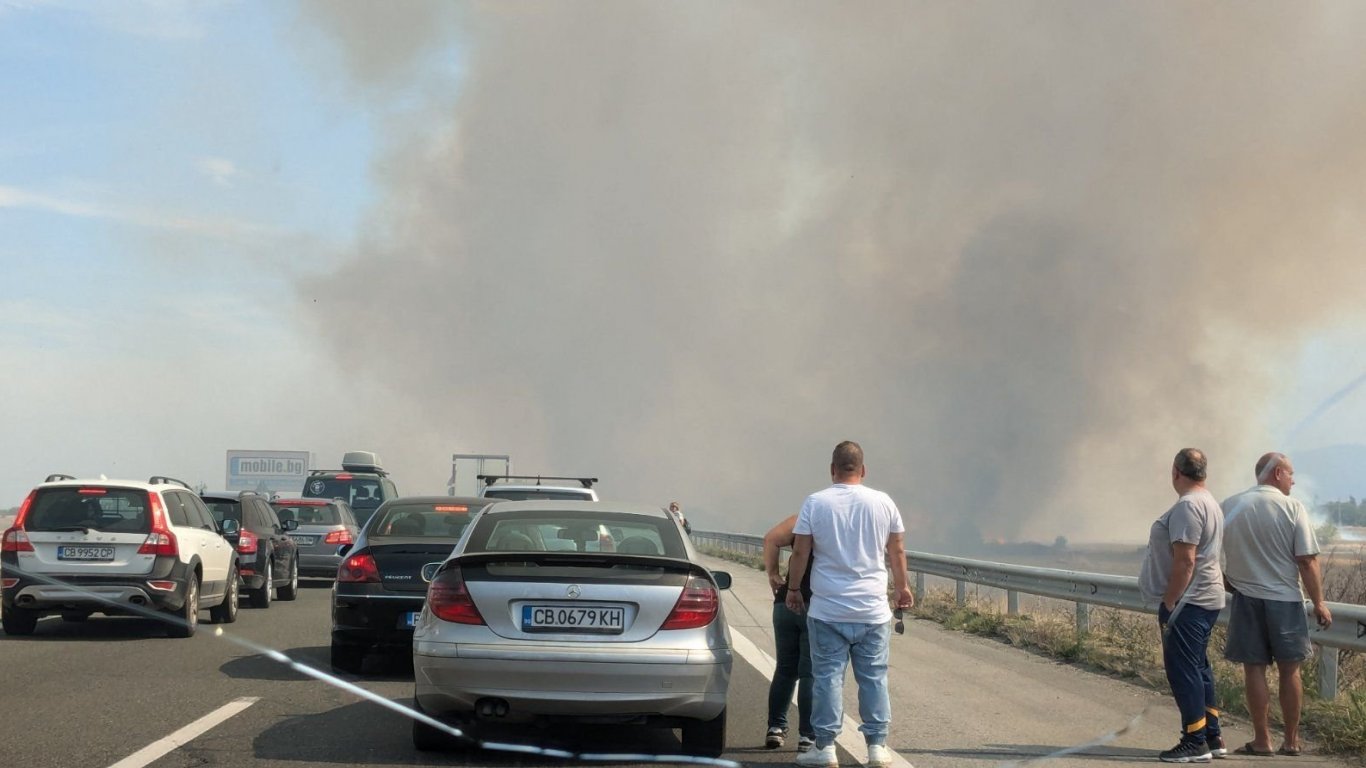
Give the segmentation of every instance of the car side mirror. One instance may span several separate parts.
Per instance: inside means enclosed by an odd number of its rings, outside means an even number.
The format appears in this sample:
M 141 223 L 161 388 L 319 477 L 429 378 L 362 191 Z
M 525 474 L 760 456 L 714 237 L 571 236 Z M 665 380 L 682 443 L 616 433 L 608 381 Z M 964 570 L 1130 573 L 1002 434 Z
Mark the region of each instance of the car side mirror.
M 344 544 L 339 546 L 337 552 L 338 556 L 344 556 L 351 550 L 352 546 L 351 544 Z
M 298 520 L 293 519 L 282 521 L 282 528 L 286 531 L 291 531 L 296 530 L 299 526 Z
M 712 571 L 711 575 L 718 589 L 722 590 L 726 590 L 730 588 L 732 584 L 732 577 L 728 572 L 722 571 Z
M 228 536 L 239 535 L 241 528 L 239 522 L 232 519 L 226 519 L 221 522 L 219 527 L 221 535 Z

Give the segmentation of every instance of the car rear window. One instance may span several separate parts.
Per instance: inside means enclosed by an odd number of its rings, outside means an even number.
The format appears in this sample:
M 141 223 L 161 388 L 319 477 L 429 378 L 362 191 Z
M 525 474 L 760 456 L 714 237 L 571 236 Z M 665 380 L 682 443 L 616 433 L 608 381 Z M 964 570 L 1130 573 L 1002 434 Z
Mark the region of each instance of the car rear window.
M 360 477 L 350 476 L 344 479 L 326 476 L 309 478 L 305 483 L 303 495 L 308 498 L 339 499 L 348 503 L 357 513 L 358 517 L 368 517 L 384 500 L 384 486 L 377 477 Z
M 627 513 L 576 512 L 548 512 L 494 512 L 482 517 L 465 548 L 466 553 L 508 551 L 613 552 L 624 554 L 661 555 L 677 558 L 685 557 L 685 548 L 671 520 Z
M 272 503 L 271 505 L 276 511 L 281 521 L 297 520 L 300 525 L 340 525 L 346 522 L 337 504 L 302 504 Z
M 487 498 L 503 500 L 592 501 L 592 497 L 589 492 L 569 489 L 527 489 L 505 488 L 489 488 L 484 490 L 482 495 Z
M 214 499 L 203 499 L 216 522 L 221 523 L 227 520 L 232 520 L 242 524 L 242 510 L 240 502 L 236 500 Z
M 147 492 L 141 489 L 101 487 L 79 488 L 75 487 L 41 489 L 36 496 L 25 523 L 25 528 L 30 531 L 95 530 L 107 532 L 144 533 L 151 531 Z
M 400 503 L 387 506 L 373 522 L 369 530 L 370 537 L 386 537 L 390 536 L 458 539 L 469 524 L 471 518 L 478 508 L 463 504 L 424 503 L 420 504 Z

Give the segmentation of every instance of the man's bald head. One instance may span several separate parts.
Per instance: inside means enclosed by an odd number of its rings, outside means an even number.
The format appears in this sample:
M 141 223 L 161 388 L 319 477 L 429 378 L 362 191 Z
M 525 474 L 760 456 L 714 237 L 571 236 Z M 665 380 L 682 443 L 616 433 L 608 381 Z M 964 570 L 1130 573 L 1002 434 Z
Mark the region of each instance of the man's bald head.
M 1285 454 L 1277 452 L 1269 452 L 1260 458 L 1255 467 L 1257 482 L 1263 485 L 1270 485 L 1276 487 L 1288 496 L 1294 483 L 1293 477 L 1294 470 L 1289 458 Z

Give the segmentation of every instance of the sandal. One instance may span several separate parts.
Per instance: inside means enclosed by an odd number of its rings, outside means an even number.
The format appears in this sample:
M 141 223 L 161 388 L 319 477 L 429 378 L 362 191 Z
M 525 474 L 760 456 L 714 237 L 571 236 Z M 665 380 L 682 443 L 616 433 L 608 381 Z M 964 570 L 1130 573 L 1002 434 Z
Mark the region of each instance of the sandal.
M 1292 747 L 1288 745 L 1284 745 L 1278 750 L 1278 754 L 1286 756 L 1300 756 L 1302 753 L 1302 747 Z
M 1249 741 L 1242 746 L 1234 750 L 1233 753 L 1239 755 L 1257 756 L 1264 757 L 1269 757 L 1275 754 L 1271 749 L 1261 749 L 1256 747 L 1253 742 Z

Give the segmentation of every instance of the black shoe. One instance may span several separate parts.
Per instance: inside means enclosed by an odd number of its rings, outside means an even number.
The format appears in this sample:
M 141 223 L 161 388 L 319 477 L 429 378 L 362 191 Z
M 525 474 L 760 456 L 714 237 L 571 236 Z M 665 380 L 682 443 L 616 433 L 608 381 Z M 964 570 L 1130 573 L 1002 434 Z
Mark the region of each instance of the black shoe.
M 787 728 L 775 727 L 768 728 L 765 740 L 765 747 L 768 749 L 775 749 L 784 745 Z
M 1171 749 L 1160 752 L 1158 758 L 1164 762 L 1177 763 L 1210 762 L 1213 756 L 1209 747 L 1205 741 L 1198 741 L 1183 739 Z
M 1228 753 L 1221 736 L 1206 736 L 1206 743 L 1211 753 L 1214 758 L 1225 758 Z

